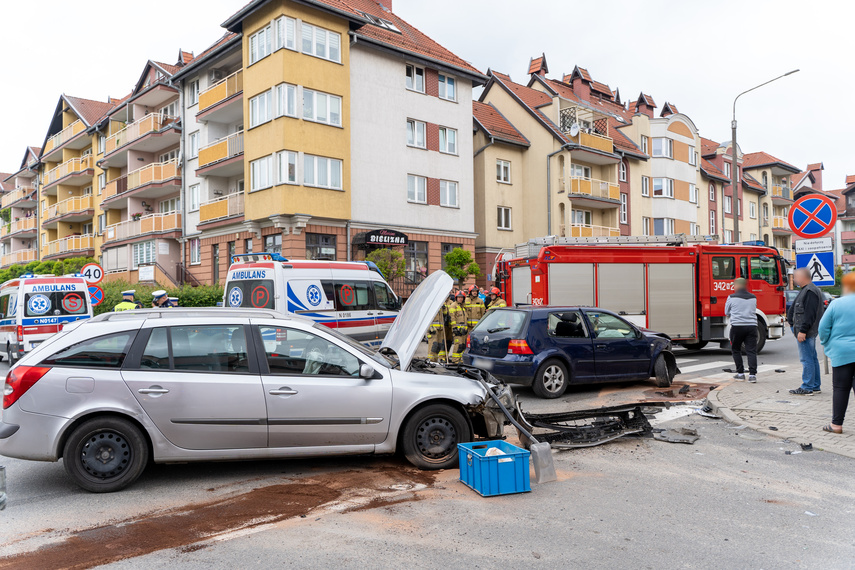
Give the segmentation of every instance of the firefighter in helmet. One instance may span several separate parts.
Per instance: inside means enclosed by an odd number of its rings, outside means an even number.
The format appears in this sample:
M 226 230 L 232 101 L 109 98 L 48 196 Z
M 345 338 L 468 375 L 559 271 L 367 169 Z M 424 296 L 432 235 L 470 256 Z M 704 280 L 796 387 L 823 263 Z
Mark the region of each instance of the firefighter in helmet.
M 446 324 L 449 319 L 449 313 L 447 304 L 443 304 L 440 308 L 429 328 L 427 338 L 429 347 L 428 360 L 435 362 L 445 362 L 447 359 L 447 347 Z
M 453 343 L 449 361 L 452 365 L 461 363 L 467 335 L 468 334 L 466 313 L 464 309 L 465 304 L 466 294 L 462 289 L 455 292 L 455 301 L 450 305 L 449 309 L 451 317 L 451 330 Z
M 505 300 L 500 296 L 502 291 L 497 287 L 491 287 L 489 297 L 490 300 L 487 306 L 488 309 L 507 307 Z
M 486 311 L 485 305 L 481 300 L 479 294 L 479 288 L 475 285 L 471 285 L 468 290 L 468 295 L 464 304 L 464 310 L 466 314 L 466 319 L 467 331 L 471 332 L 481 319 Z

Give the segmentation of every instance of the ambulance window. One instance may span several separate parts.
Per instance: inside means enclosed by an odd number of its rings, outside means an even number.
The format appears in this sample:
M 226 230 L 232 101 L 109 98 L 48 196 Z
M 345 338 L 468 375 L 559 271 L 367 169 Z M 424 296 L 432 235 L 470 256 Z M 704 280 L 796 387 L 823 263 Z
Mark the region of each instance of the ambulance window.
M 398 299 L 385 283 L 377 282 L 373 282 L 375 296 L 377 308 L 381 310 L 388 310 L 393 311 L 399 309 L 398 303 Z
M 720 280 L 731 280 L 735 278 L 735 259 L 732 257 L 712 257 L 712 273 L 713 279 Z
M 371 309 L 371 296 L 368 282 L 356 281 L 335 281 L 335 288 L 336 310 L 341 311 L 362 311 Z
M 0 318 L 4 318 L 6 316 L 9 303 L 10 296 L 8 294 L 0 296 Z
M 25 296 L 25 316 L 30 317 L 36 317 L 66 315 L 79 315 L 86 314 L 88 309 L 86 295 L 83 291 L 69 291 L 67 292 L 33 293 L 27 293 Z
M 270 309 L 274 308 L 273 280 L 251 279 L 249 280 L 239 280 L 228 282 L 226 289 L 226 298 L 225 305 L 228 307 L 244 307 L 263 308 Z
M 758 257 L 752 257 L 750 262 L 751 264 L 751 280 L 762 280 L 772 285 L 778 285 L 780 281 L 779 277 L 778 264 L 774 258 L 768 258 L 764 260 Z
M 326 299 L 330 300 L 331 299 L 335 299 L 336 296 L 334 283 L 331 281 L 322 281 L 321 283 Z

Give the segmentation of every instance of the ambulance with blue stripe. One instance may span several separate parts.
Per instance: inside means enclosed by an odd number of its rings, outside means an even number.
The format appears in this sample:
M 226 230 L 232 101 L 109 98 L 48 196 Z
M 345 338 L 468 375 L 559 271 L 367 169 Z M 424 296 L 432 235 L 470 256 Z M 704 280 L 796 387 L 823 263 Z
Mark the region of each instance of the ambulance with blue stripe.
M 288 260 L 275 253 L 233 255 L 224 292 L 223 307 L 272 308 L 283 313 L 301 315 L 338 331 L 368 346 L 379 347 L 389 328 L 400 310 L 400 302 L 375 265 L 368 262 L 345 262 L 310 260 Z
M 80 320 L 91 318 L 93 314 L 87 283 L 82 276 L 74 275 L 58 276 L 25 274 L 18 278 L 10 280 L 0 285 L 0 332 L 7 361 L 11 364 L 45 340 L 62 329 L 66 324 Z

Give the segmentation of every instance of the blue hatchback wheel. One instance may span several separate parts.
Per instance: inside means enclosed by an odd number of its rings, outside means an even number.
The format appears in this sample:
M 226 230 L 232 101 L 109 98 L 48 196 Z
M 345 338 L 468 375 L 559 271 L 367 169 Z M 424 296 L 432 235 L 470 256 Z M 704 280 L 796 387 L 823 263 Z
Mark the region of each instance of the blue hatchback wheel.
M 565 391 L 569 382 L 569 377 L 566 366 L 559 359 L 551 359 L 542 364 L 539 368 L 534 378 L 532 386 L 535 393 L 542 398 L 556 398 L 562 395 Z

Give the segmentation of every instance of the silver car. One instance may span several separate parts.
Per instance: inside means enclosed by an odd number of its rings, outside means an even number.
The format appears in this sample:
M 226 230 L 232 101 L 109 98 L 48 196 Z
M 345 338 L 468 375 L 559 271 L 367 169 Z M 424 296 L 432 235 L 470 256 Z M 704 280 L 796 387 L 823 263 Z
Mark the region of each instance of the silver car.
M 506 417 L 487 395 L 488 385 L 508 407 L 512 405 L 511 390 L 477 369 L 445 370 L 414 357 L 418 345 L 452 285 L 451 277 L 439 271 L 425 280 L 403 308 L 377 352 L 312 321 L 264 310 L 228 309 L 157 309 L 105 314 L 64 330 L 21 359 L 7 376 L 0 427 L 0 455 L 39 461 L 63 461 L 67 473 L 84 489 L 95 492 L 117 491 L 137 480 L 147 463 L 299 457 L 354 454 L 391 454 L 400 449 L 411 463 L 426 470 L 456 466 L 458 442 L 470 441 L 474 436 L 499 437 Z

